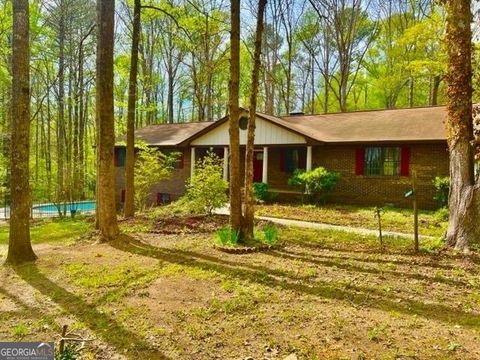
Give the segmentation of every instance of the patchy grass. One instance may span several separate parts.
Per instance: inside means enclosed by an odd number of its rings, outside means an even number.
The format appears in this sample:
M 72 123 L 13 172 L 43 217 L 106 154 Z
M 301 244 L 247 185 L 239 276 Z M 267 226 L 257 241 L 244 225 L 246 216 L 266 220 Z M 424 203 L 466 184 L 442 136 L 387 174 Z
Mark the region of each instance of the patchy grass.
M 70 243 L 80 236 L 91 230 L 93 226 L 89 218 L 83 217 L 77 217 L 75 218 L 69 218 L 61 219 L 55 218 L 51 219 L 37 220 L 33 221 L 31 225 L 31 238 L 33 244 L 52 243 Z M 9 228 L 8 224 L 0 225 L 0 245 L 4 245 L 8 244 Z
M 411 240 L 387 238 L 387 250 L 381 251 L 376 238 L 335 231 L 321 231 L 279 227 L 278 235 L 285 247 L 274 251 L 241 255 L 226 254 L 212 249 L 213 233 L 130 234 L 111 244 L 99 244 L 83 241 L 67 246 L 68 241 L 56 242 L 56 247 L 39 247 L 39 261 L 24 266 L 0 268 L 0 338 L 6 340 L 56 340 L 64 323 L 77 335 L 89 339 L 81 358 L 178 359 L 283 359 L 293 352 L 301 359 L 382 359 L 405 358 L 432 359 L 480 359 L 480 280 L 479 259 L 476 253 L 467 258 L 434 250 L 438 245 L 422 243 L 423 253 L 413 255 Z
M 267 216 L 307 221 L 318 222 L 329 224 L 364 228 L 371 229 L 378 229 L 378 223 L 373 207 L 361 207 L 342 205 L 323 205 L 321 206 L 309 205 L 272 204 L 274 205 L 258 205 L 256 208 L 256 214 L 262 216 Z M 382 217 L 382 227 L 384 231 L 391 231 L 409 233 L 413 233 L 413 211 L 408 209 L 390 208 L 385 208 Z M 440 215 L 433 211 L 421 211 L 419 215 L 419 231 L 421 235 L 440 237 L 444 235 L 447 227 L 447 223 Z
M 362 249 L 367 252 L 376 249 L 380 252 L 380 244 L 378 236 L 368 235 L 362 235 L 349 232 L 334 230 L 319 230 L 291 227 L 283 229 L 280 236 L 280 240 L 300 244 L 307 246 L 323 247 L 323 248 L 348 250 L 354 248 L 358 250 Z M 396 252 L 411 253 L 414 247 L 413 240 L 403 237 L 399 237 L 383 236 L 384 250 Z M 429 252 L 440 250 L 444 245 L 443 240 L 439 238 L 434 238 L 430 239 L 420 239 L 420 251 Z

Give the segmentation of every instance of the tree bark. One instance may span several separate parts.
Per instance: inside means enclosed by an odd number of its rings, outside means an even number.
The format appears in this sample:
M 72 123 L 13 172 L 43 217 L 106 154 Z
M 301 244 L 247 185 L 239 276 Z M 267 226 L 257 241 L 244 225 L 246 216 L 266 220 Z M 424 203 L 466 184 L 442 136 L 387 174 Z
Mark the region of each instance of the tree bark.
M 127 127 L 127 138 L 126 161 L 125 171 L 126 185 L 124 212 L 124 217 L 133 217 L 135 212 L 134 205 L 134 170 L 135 156 L 134 151 L 135 141 L 134 137 L 135 125 L 136 101 L 138 65 L 138 58 L 140 34 L 141 14 L 141 0 L 135 0 L 134 6 L 133 25 L 132 40 L 131 59 L 129 85 L 128 104 Z
M 115 141 L 114 126 L 113 72 L 114 21 L 115 11 L 115 0 L 97 0 L 97 51 L 96 74 L 96 111 L 98 119 L 99 135 L 98 151 L 99 155 L 98 172 L 98 199 L 99 197 L 98 216 L 99 228 L 102 235 L 102 240 L 107 241 L 115 239 L 119 233 L 116 214 L 115 199 L 114 146 Z
M 15 0 L 13 4 L 13 50 L 12 73 L 12 124 L 11 147 L 11 161 L 10 165 L 11 177 L 10 187 L 11 191 L 11 214 L 7 263 L 16 264 L 35 260 L 36 256 L 33 251 L 30 239 L 30 228 L 29 223 L 31 208 L 31 199 L 29 179 L 29 163 L 30 109 L 30 87 L 29 64 L 30 59 L 29 30 L 29 0 Z
M 472 111 L 472 65 L 471 61 L 472 37 L 471 27 L 472 17 L 469 0 L 447 0 L 447 32 L 446 37 L 448 53 L 448 70 L 446 78 L 447 86 L 447 125 L 450 155 L 450 177 L 451 181 L 449 203 L 450 214 L 447 235 L 447 246 L 467 252 L 471 243 L 480 239 L 480 228 L 478 224 L 478 215 L 480 211 L 480 195 L 479 184 L 475 184 L 474 169 L 474 150 L 472 146 L 474 139 Z
M 240 0 L 231 0 L 231 23 L 230 46 L 230 72 L 229 95 L 229 125 L 230 147 L 230 181 L 229 185 L 230 197 L 230 224 L 233 231 L 238 231 L 240 238 L 244 238 L 241 232 L 242 216 L 241 190 L 240 159 L 239 124 L 239 88 L 240 66 Z
M 254 204 L 253 181 L 253 164 L 254 148 L 256 111 L 259 80 L 259 75 L 261 64 L 262 37 L 264 26 L 264 14 L 267 0 L 259 0 L 258 8 L 255 40 L 254 63 L 252 73 L 252 78 L 249 113 L 248 130 L 246 150 L 245 161 L 245 208 L 243 228 L 243 233 L 246 241 L 254 239 Z
M 66 145 L 65 113 L 65 6 L 63 1 L 60 1 L 59 6 L 60 13 L 58 41 L 59 41 L 58 90 L 58 113 L 57 136 L 57 191 L 56 200 L 59 204 L 65 201 L 65 181 L 64 164 Z

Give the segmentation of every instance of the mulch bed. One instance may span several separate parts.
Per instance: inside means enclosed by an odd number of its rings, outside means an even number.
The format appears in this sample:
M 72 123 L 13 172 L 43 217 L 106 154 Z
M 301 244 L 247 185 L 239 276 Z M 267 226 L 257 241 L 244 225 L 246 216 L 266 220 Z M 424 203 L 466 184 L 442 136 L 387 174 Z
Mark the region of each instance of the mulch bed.
M 213 215 L 209 216 L 203 215 L 190 215 L 188 216 L 173 216 L 171 217 L 158 219 L 153 225 L 151 233 L 162 234 L 183 234 L 206 233 L 211 233 L 227 225 L 229 220 L 228 216 L 220 215 Z

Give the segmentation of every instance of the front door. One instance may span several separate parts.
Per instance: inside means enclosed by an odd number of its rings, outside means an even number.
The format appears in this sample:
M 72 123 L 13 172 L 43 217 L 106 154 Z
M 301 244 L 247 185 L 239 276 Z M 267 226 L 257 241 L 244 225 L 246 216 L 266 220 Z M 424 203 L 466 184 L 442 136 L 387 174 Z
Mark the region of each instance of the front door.
M 255 150 L 254 152 L 253 167 L 253 181 L 256 182 L 262 182 L 263 176 L 263 150 Z

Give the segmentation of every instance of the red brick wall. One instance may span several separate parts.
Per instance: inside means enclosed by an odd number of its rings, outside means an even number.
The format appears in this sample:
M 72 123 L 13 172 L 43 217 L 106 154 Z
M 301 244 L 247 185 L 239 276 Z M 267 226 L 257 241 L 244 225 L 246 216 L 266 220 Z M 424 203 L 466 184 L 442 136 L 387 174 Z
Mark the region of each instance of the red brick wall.
M 155 205 L 157 201 L 157 193 L 166 193 L 170 194 L 173 200 L 179 198 L 185 191 L 185 183 L 190 176 L 190 157 L 191 159 L 190 149 L 184 149 L 184 155 L 183 168 L 173 170 L 171 177 L 159 183 L 152 188 L 152 192 L 148 200 L 149 205 Z M 116 167 L 116 190 L 117 206 L 121 209 L 121 193 L 123 189 L 125 189 L 125 167 Z
M 404 199 L 404 192 L 411 188 L 411 178 L 398 176 L 394 177 L 384 176 L 355 176 L 355 153 L 358 146 L 342 145 L 326 145 L 313 147 L 313 168 L 321 166 L 340 174 L 340 179 L 329 197 L 329 202 L 338 203 L 382 206 L 386 204 L 402 207 L 412 207 L 411 199 Z M 447 176 L 449 172 L 447 145 L 436 144 L 411 145 L 410 175 L 414 169 L 417 173 L 417 194 L 419 201 L 419 206 L 423 208 L 435 208 L 437 204 L 433 198 L 435 194 L 435 189 L 432 183 L 435 176 Z M 289 191 L 294 190 L 286 184 L 290 175 L 280 171 L 280 148 L 272 148 L 269 152 L 269 188 Z
M 326 145 L 313 147 L 313 168 L 322 166 L 341 175 L 340 180 L 330 195 L 328 201 L 334 203 L 382 206 L 388 204 L 400 207 L 412 207 L 411 199 L 404 199 L 404 192 L 410 189 L 411 178 L 398 176 L 394 177 L 382 176 L 355 176 L 355 153 L 358 146 L 350 145 Z M 449 171 L 447 146 L 442 144 L 421 144 L 409 146 L 411 150 L 410 165 L 410 175 L 413 169 L 417 171 L 417 192 L 420 208 L 436 208 L 436 203 L 434 199 L 435 191 L 432 181 L 437 176 L 447 176 Z M 280 191 L 279 199 L 298 199 L 300 196 L 293 194 L 298 190 L 288 186 L 288 179 L 290 175 L 280 169 L 281 153 L 280 148 L 270 147 L 269 152 L 268 181 L 270 189 Z M 158 192 L 171 194 L 173 199 L 180 197 L 185 192 L 185 184 L 190 175 L 190 151 L 188 147 L 185 151 L 183 169 L 176 169 L 169 180 L 163 181 L 154 187 L 150 199 L 151 204 L 155 204 Z M 117 198 L 120 206 L 121 192 L 124 187 L 124 168 L 116 167 L 117 183 Z M 244 158 L 242 150 L 241 163 L 241 171 L 244 172 Z

